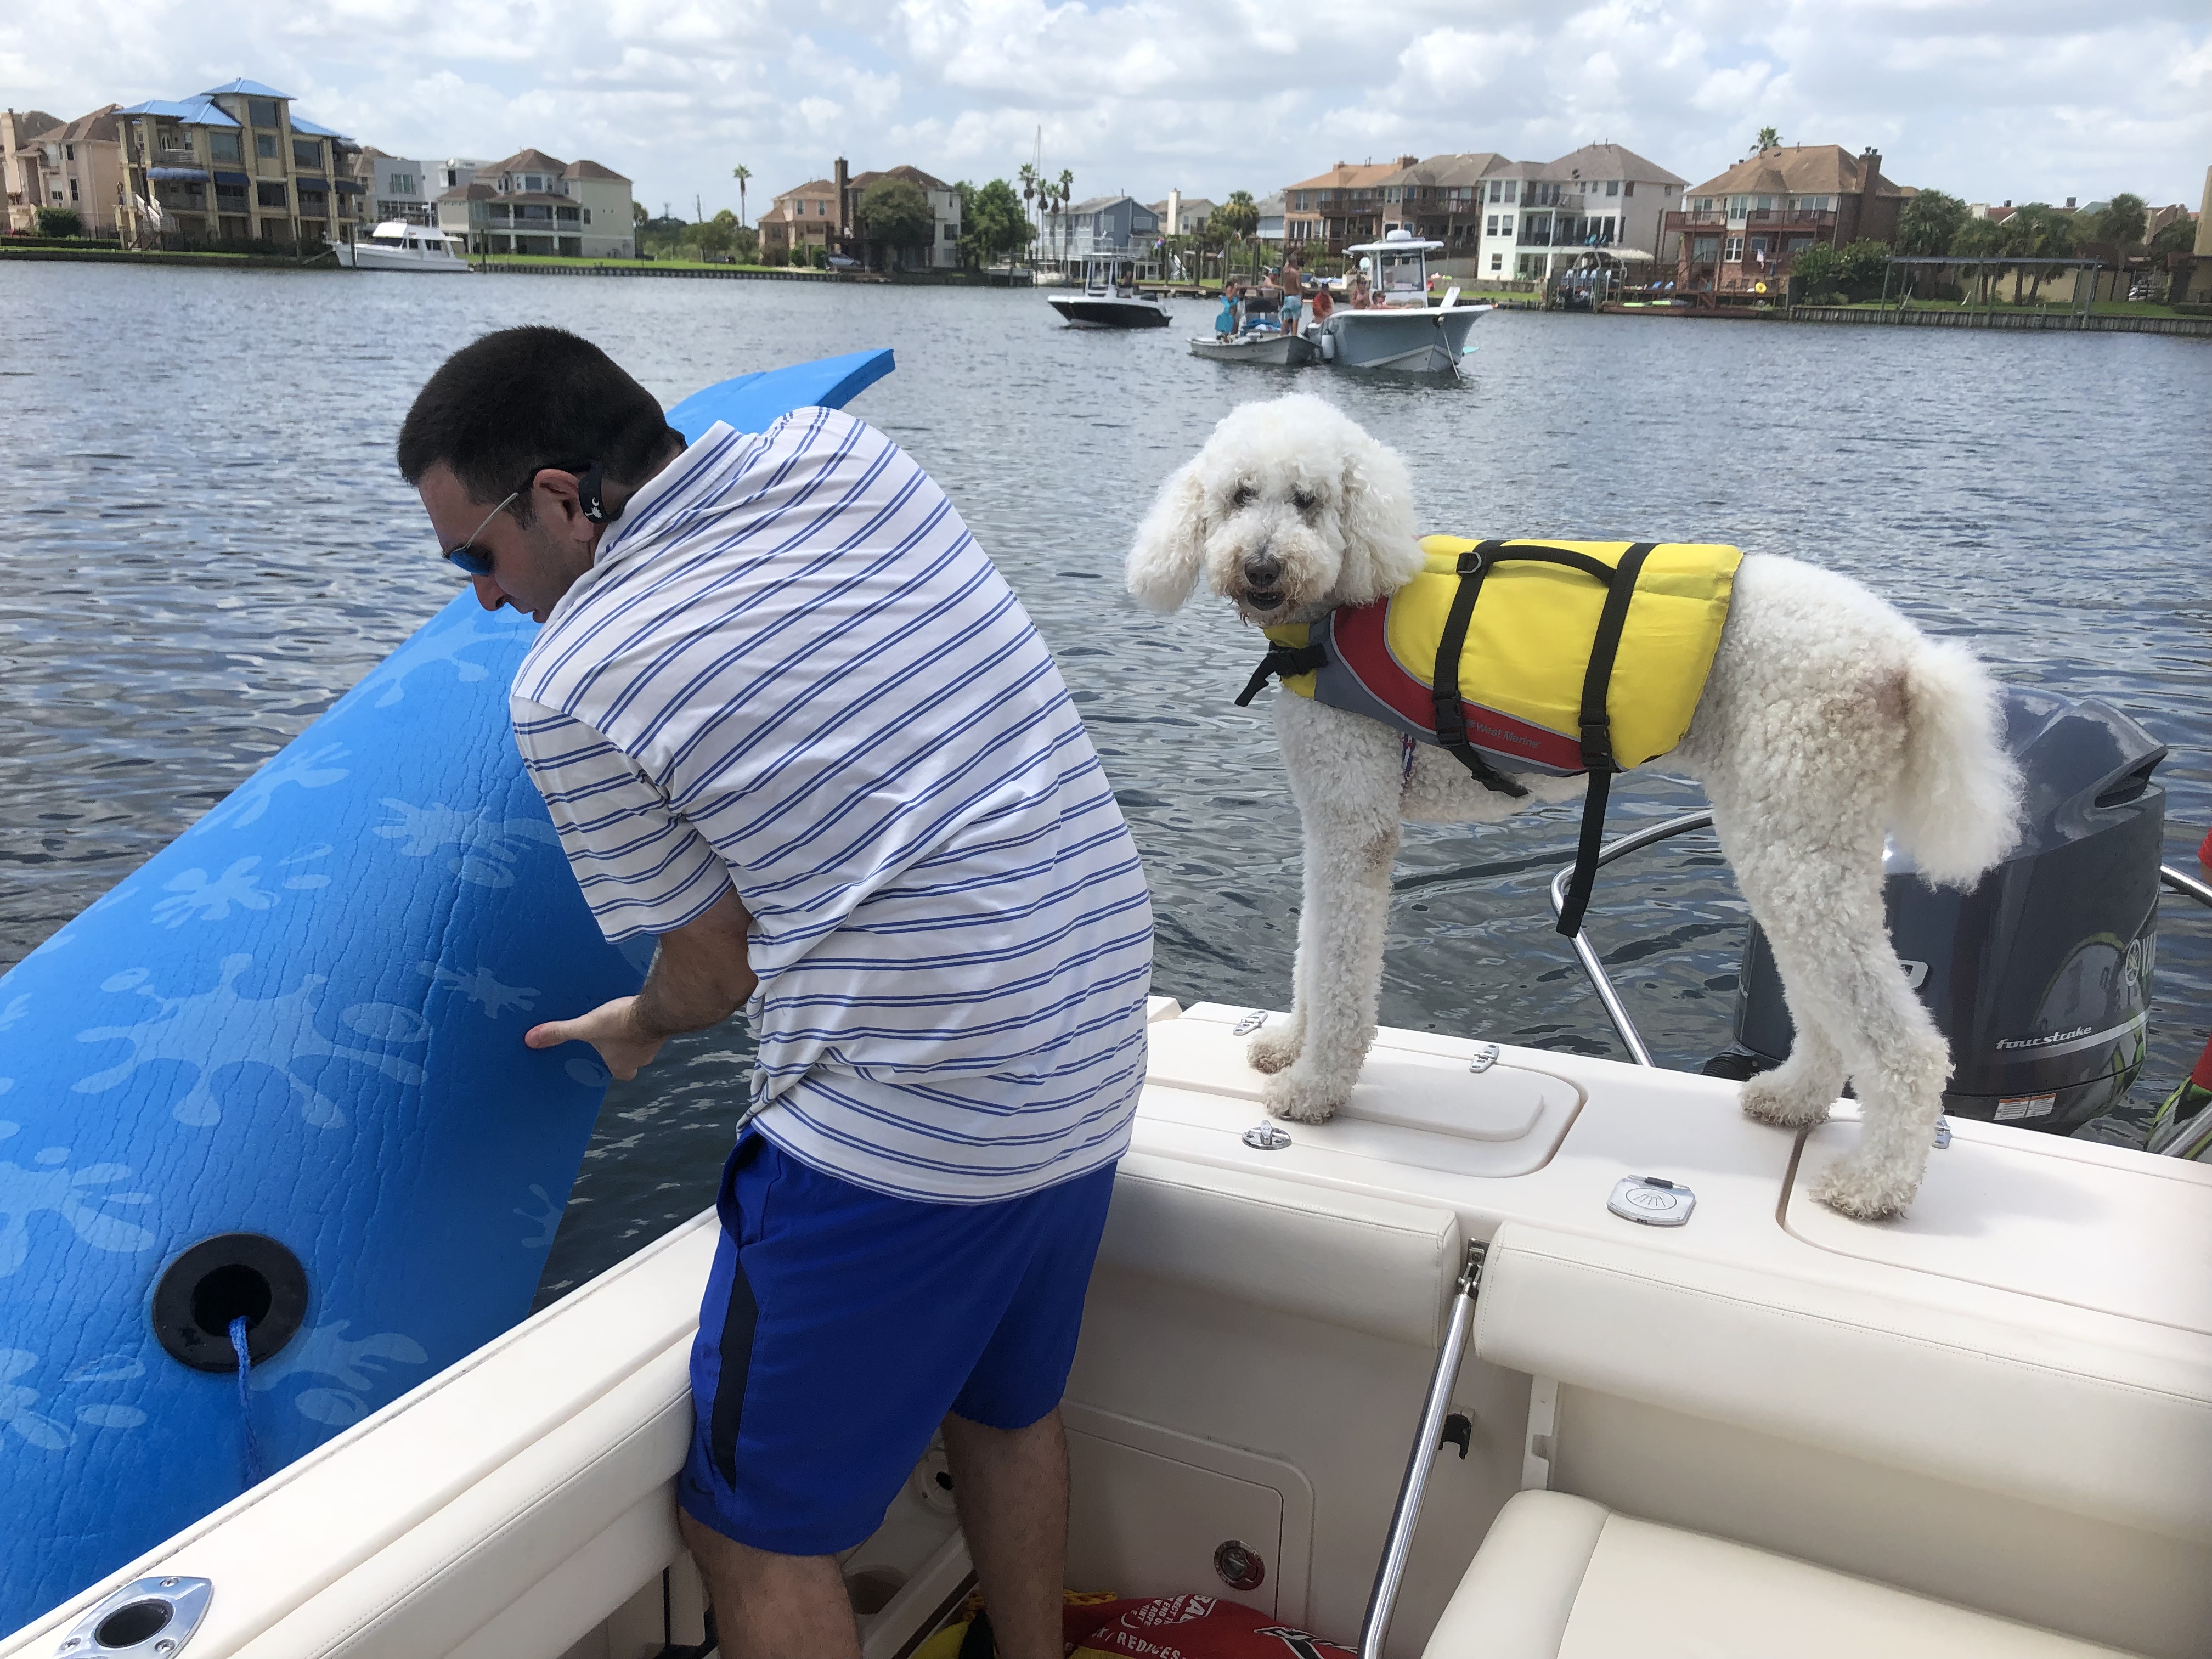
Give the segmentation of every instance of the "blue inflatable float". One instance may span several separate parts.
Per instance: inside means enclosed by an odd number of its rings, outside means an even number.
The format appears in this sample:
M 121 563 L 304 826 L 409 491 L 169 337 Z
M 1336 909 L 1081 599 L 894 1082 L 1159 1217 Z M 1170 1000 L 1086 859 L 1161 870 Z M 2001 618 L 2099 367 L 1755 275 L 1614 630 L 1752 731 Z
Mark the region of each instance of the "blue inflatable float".
M 582 901 L 508 731 L 506 691 L 534 629 L 509 611 L 488 615 L 465 592 L 205 817 L 0 978 L 0 1632 L 16 1627 L 146 1550 L 498 1334 L 526 1312 L 609 1079 L 584 1045 L 528 1051 L 522 1030 L 636 988 L 644 963 L 605 944 Z M 668 413 L 688 438 L 721 421 L 753 431 L 793 407 L 841 404 L 893 367 L 886 349 L 742 377 L 702 391 Z M 238 1319 L 251 1367 L 242 1378 L 232 1330 Z

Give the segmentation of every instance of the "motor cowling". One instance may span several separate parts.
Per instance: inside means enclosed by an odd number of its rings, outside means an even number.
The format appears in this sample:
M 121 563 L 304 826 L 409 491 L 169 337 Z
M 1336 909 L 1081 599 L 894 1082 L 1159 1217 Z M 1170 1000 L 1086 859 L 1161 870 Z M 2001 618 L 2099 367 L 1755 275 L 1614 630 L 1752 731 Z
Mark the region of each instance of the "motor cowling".
M 2004 690 L 2005 740 L 2024 775 L 2024 830 L 2019 847 L 1968 891 L 1928 887 L 1893 839 L 1885 848 L 1885 901 L 1891 938 L 1914 988 L 1949 1042 L 1954 1063 L 1944 1104 L 1948 1114 L 2066 1133 L 2106 1110 L 2126 1093 L 2143 1063 L 2155 952 L 2165 792 L 2152 775 L 2167 750 L 2139 725 L 2105 702 L 2012 686 Z M 1755 921 L 1747 938 L 1739 985 L 1735 1049 L 1707 1064 L 1711 1074 L 1743 1077 L 1781 1063 L 1795 1036 L 1770 944 Z

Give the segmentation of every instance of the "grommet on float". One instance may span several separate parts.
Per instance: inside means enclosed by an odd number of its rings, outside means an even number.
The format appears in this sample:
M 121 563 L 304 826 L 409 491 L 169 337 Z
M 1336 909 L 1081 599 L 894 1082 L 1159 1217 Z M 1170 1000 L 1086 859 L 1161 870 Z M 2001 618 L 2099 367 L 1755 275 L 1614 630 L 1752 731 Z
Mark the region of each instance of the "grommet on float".
M 238 1366 L 228 1329 L 234 1318 L 246 1318 L 248 1361 L 257 1366 L 281 1352 L 300 1328 L 309 1304 L 307 1276 L 296 1254 L 276 1239 L 258 1233 L 237 1232 L 206 1237 L 186 1249 L 165 1268 L 155 1287 L 151 1316 L 155 1335 L 166 1351 L 185 1365 L 206 1372 L 231 1372 Z

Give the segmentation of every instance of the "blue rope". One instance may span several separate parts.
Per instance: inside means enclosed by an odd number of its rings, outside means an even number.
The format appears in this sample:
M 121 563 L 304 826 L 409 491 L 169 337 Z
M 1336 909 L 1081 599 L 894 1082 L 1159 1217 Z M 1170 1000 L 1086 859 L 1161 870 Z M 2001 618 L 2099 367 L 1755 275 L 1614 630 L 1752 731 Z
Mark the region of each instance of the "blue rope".
M 243 1460 L 246 1488 L 258 1486 L 263 1478 L 258 1449 L 252 1422 L 249 1376 L 251 1366 L 247 1338 L 248 1321 L 241 1315 L 229 1323 L 229 1336 L 237 1360 L 238 1395 L 243 1437 Z

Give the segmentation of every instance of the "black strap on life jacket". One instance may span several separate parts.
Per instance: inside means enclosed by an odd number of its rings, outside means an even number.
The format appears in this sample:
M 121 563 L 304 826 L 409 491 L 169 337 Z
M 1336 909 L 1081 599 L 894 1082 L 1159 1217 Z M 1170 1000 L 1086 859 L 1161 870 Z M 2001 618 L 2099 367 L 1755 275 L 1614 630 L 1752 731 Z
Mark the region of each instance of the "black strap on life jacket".
M 1612 745 L 1608 708 L 1609 684 L 1629 610 L 1642 567 L 1656 544 L 1633 544 L 1612 573 L 1587 668 L 1579 714 L 1582 761 L 1589 780 L 1575 866 L 1556 931 L 1571 939 L 1580 932 L 1593 887 L 1603 834 L 1611 775 L 1619 769 Z
M 1515 545 L 1491 539 L 1459 556 L 1459 584 L 1443 629 L 1431 682 L 1437 740 L 1489 790 L 1516 798 L 1527 795 L 1527 788 L 1488 764 L 1468 740 L 1459 677 L 1466 636 L 1485 574 L 1494 564 L 1506 561 L 1553 563 L 1576 568 L 1607 587 L 1588 661 L 1578 718 L 1581 763 L 1589 780 L 1575 864 L 1557 930 L 1570 939 L 1580 931 L 1593 886 L 1608 800 L 1610 777 L 1618 769 L 1611 742 L 1608 702 L 1609 684 L 1641 567 L 1657 544 L 1633 544 L 1613 567 L 1573 549 L 1538 545 Z
M 1461 763 L 1486 789 L 1516 799 L 1527 796 L 1528 788 L 1493 768 L 1469 741 L 1459 678 L 1466 636 L 1483 582 L 1503 544 L 1497 540 L 1487 540 L 1458 556 L 1458 583 L 1441 636 L 1432 675 L 1431 695 L 1434 732 L 1437 744 Z
M 1273 641 L 1241 694 L 1235 700 L 1236 707 L 1247 707 L 1272 678 L 1285 678 L 1318 671 L 1327 662 L 1327 650 L 1318 644 L 1295 647 Z

